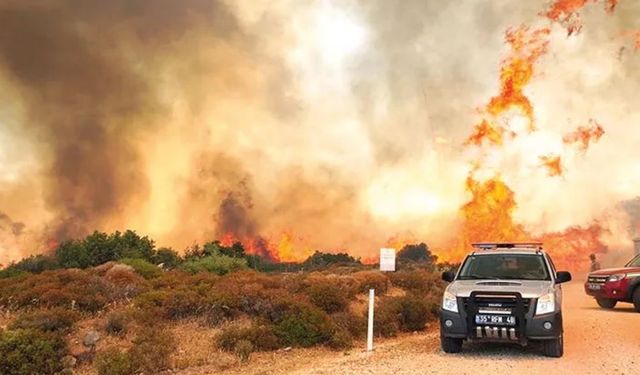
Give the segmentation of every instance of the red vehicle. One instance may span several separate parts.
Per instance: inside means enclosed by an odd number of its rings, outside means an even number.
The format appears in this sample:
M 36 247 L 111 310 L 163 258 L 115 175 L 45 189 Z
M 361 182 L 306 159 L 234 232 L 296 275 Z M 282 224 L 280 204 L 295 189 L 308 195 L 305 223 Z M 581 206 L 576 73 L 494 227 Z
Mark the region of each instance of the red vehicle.
M 603 269 L 589 273 L 587 280 L 584 287 L 587 294 L 594 297 L 600 307 L 608 309 L 614 308 L 618 302 L 622 302 L 633 303 L 636 311 L 640 312 L 640 254 L 634 258 L 622 268 Z

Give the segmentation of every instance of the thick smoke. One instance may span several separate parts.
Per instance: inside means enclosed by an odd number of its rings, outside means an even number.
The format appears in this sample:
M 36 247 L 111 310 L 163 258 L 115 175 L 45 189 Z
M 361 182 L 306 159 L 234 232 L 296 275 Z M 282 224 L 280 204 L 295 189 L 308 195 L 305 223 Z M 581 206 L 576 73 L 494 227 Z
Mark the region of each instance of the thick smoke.
M 640 175 L 634 160 L 640 135 L 636 128 L 635 96 L 640 80 L 640 55 L 625 36 L 639 27 L 640 4 L 624 1 L 609 15 L 600 4 L 587 4 L 580 17 L 582 28 L 568 37 L 566 29 L 540 15 L 546 4 L 538 2 L 451 2 L 412 0 L 396 4 L 383 0 L 302 2 L 292 0 L 266 1 L 143 0 L 70 1 L 11 1 L 0 4 L 0 191 L 0 209 L 33 233 L 58 240 L 95 230 L 135 229 L 178 249 L 228 233 L 274 242 L 289 233 L 299 253 L 312 249 L 347 250 L 358 256 L 370 256 L 391 237 L 403 232 L 441 250 L 459 234 L 460 209 L 470 198 L 464 184 L 473 160 L 483 160 L 491 175 L 499 174 L 515 194 L 514 220 L 532 233 L 557 232 L 597 220 L 609 228 L 611 252 L 629 243 L 629 216 L 617 203 L 637 197 Z M 480 117 L 477 110 L 498 92 L 500 62 L 505 56 L 504 31 L 522 24 L 551 28 L 549 51 L 540 61 L 525 93 L 533 105 L 537 134 L 506 143 L 503 149 L 480 156 L 462 145 Z M 594 118 L 606 133 L 584 153 L 563 144 L 562 137 Z M 539 155 L 560 155 L 563 175 L 551 177 L 540 161 Z M 35 245 L 22 247 L 23 252 L 36 251 Z

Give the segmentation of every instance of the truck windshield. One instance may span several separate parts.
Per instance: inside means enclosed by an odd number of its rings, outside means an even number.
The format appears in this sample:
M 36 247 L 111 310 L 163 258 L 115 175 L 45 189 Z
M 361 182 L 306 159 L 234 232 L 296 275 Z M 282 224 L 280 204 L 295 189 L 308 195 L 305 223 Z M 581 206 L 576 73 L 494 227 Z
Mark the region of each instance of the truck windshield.
M 626 267 L 640 267 L 640 255 L 638 255 L 627 264 Z
M 537 280 L 550 280 L 550 276 L 545 263 L 543 256 L 536 254 L 482 254 L 480 255 L 472 255 L 467 258 L 462 266 L 458 279 L 463 280 L 500 279 Z

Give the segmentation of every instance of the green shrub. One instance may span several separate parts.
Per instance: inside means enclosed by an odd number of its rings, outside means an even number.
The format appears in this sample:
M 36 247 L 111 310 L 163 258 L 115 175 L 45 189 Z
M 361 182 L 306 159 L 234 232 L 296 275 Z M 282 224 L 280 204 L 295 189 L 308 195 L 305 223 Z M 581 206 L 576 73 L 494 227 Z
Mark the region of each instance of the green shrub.
M 357 316 L 349 312 L 339 312 L 330 315 L 331 322 L 338 328 L 347 331 L 351 337 L 356 338 L 363 337 L 366 331 L 367 327 L 367 319 L 363 316 Z
M 163 248 L 158 249 L 153 259 L 153 263 L 158 264 L 162 264 L 164 269 L 172 269 L 177 267 L 182 261 L 182 259 L 176 251 L 170 248 Z
M 284 345 L 307 347 L 327 342 L 331 335 L 331 326 L 327 315 L 321 310 L 314 306 L 303 303 L 295 302 L 294 303 L 288 302 L 274 308 L 275 322 L 275 332 Z
M 225 329 L 218 335 L 217 340 L 218 346 L 225 351 L 234 351 L 237 345 L 241 341 L 246 341 L 252 344 L 253 349 L 260 351 L 267 351 L 274 350 L 281 347 L 280 341 L 276 335 L 272 326 L 264 325 L 257 325 L 255 324 L 249 327 L 243 327 L 231 326 Z
M 28 274 L 28 273 L 15 267 L 15 265 L 11 265 L 6 268 L 1 270 L 0 271 L 0 279 L 16 278 L 16 277 L 29 275 Z
M 234 348 L 234 352 L 241 362 L 247 362 L 251 354 L 254 350 L 254 346 L 253 345 L 250 341 L 246 340 L 241 340 L 236 343 L 236 344 Z
M 347 292 L 341 289 L 337 282 L 327 282 L 326 277 L 324 282 L 314 282 L 304 291 L 309 297 L 312 303 L 329 313 L 344 311 L 347 307 L 349 302 Z
M 414 262 L 421 263 L 429 267 L 433 267 L 437 261 L 437 256 L 433 255 L 430 250 L 428 246 L 424 243 L 418 244 L 409 244 L 404 246 L 398 253 L 398 261 L 409 261 Z
M 32 273 L 39 273 L 47 270 L 51 270 L 59 268 L 59 265 L 56 258 L 51 256 L 45 255 L 33 255 L 23 259 L 17 263 L 12 266 L 20 270 Z
M 133 345 L 129 352 L 130 357 L 135 369 L 140 370 L 146 373 L 153 373 L 170 368 L 170 357 L 177 347 L 175 339 L 172 333 L 163 327 L 157 325 L 153 327 L 144 327 L 133 341 Z
M 220 275 L 224 275 L 229 273 L 247 268 L 247 263 L 245 259 L 239 258 L 234 258 L 222 255 L 217 255 L 215 256 L 206 256 L 199 258 L 193 258 L 183 262 L 180 268 L 190 273 L 194 274 L 200 272 L 211 272 Z
M 387 297 L 379 300 L 375 307 L 374 314 L 375 323 L 374 326 L 374 335 L 382 337 L 395 337 L 400 330 L 401 315 L 398 310 L 398 306 L 394 297 Z
M 151 279 L 159 276 L 162 274 L 162 270 L 157 266 L 143 259 L 137 258 L 126 258 L 119 260 L 119 262 L 133 267 L 135 271 L 140 275 L 146 279 Z
M 414 270 L 410 271 L 402 271 L 391 273 L 390 278 L 393 285 L 416 294 L 421 294 L 423 295 L 432 292 L 434 292 L 441 295 L 444 288 L 444 284 L 441 280 L 439 275 L 434 272 L 430 272 L 425 270 Z
M 115 336 L 124 336 L 128 331 L 128 327 L 130 319 L 128 315 L 122 312 L 113 312 L 108 315 L 106 324 L 105 325 L 105 329 L 108 334 Z
M 336 265 L 357 265 L 361 264 L 360 261 L 345 253 L 336 253 L 338 254 L 325 253 L 317 251 L 303 262 L 303 266 L 306 269 L 314 269 L 325 268 L 329 266 Z
M 397 304 L 401 319 L 400 324 L 401 330 L 409 332 L 423 330 L 429 317 L 429 307 L 423 298 L 410 295 L 398 298 Z
M 42 310 L 25 313 L 18 316 L 10 326 L 11 329 L 30 329 L 39 330 L 45 332 L 55 332 L 66 333 L 70 331 L 73 325 L 80 317 L 77 312 L 67 310 L 59 308 L 48 310 Z
M 121 351 L 115 348 L 112 348 L 98 354 L 95 360 L 95 365 L 98 375 L 130 375 L 136 372 L 132 362 L 129 353 Z
M 388 278 L 382 272 L 376 271 L 361 271 L 353 274 L 352 276 L 358 281 L 359 285 L 359 291 L 363 293 L 368 293 L 369 289 L 375 289 L 376 295 L 383 295 L 388 290 L 389 282 Z
M 0 334 L 0 374 L 7 375 L 53 375 L 63 370 L 62 365 L 62 358 L 67 355 L 67 348 L 63 339 L 58 335 L 32 330 L 25 330 L 19 329 L 6 331 Z
M 0 280 L 0 305 L 4 305 L 12 309 L 38 307 L 48 308 L 57 307 L 69 308 L 74 307 L 82 311 L 95 312 L 105 307 L 112 299 L 109 283 L 101 278 L 86 271 L 76 270 L 56 270 L 52 271 L 46 271 L 39 274 L 32 274 L 17 278 Z
M 349 331 L 343 328 L 336 326 L 332 331 L 329 339 L 327 345 L 331 348 L 337 350 L 350 349 L 353 345 L 353 338 L 349 332 Z

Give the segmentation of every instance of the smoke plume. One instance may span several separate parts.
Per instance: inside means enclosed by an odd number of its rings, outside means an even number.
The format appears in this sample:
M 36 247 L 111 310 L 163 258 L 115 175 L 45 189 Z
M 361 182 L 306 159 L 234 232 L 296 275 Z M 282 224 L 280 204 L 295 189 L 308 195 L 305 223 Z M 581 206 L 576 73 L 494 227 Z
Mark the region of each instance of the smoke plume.
M 252 243 L 253 249 L 277 259 L 296 260 L 317 249 L 348 251 L 357 256 L 370 257 L 391 238 L 411 238 L 426 242 L 444 260 L 470 218 L 464 210 L 474 198 L 466 183 L 471 173 L 480 188 L 497 176 L 509 194 L 509 223 L 536 237 L 584 229 L 589 243 L 603 242 L 611 253 L 630 253 L 631 217 L 621 203 L 637 199 L 640 176 L 636 161 L 640 115 L 634 110 L 640 77 L 640 56 L 629 33 L 640 28 L 640 3 L 628 1 L 575 2 L 580 6 L 567 8 L 565 2 L 452 2 L 409 0 L 397 5 L 387 1 L 220 1 L 66 0 L 53 2 L 5 1 L 0 4 L 0 210 L 24 226 L 20 241 L 6 242 L 0 262 L 42 250 L 50 239 L 58 241 L 98 230 L 134 229 L 179 250 L 194 243 L 225 237 Z M 545 49 L 513 56 L 506 30 L 538 30 Z M 504 79 L 511 67 L 517 70 L 522 86 Z M 535 70 L 520 70 L 520 60 L 535 57 Z M 488 104 L 512 106 L 499 115 L 486 110 Z M 501 144 L 471 140 L 487 133 Z M 571 261 L 579 259 L 579 246 L 571 249 Z M 496 101 L 496 93 L 512 96 L 505 102 Z M 512 111 L 516 102 L 525 112 Z

